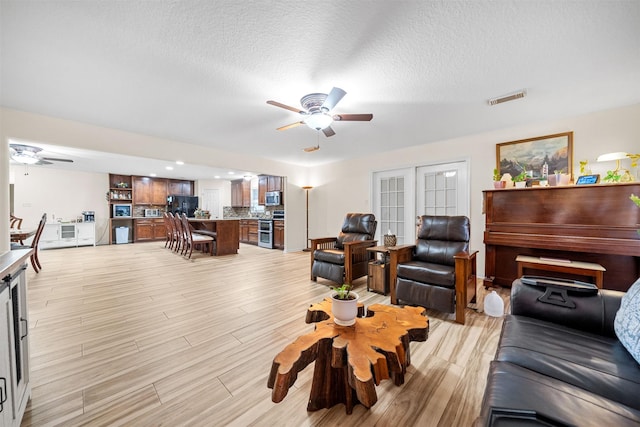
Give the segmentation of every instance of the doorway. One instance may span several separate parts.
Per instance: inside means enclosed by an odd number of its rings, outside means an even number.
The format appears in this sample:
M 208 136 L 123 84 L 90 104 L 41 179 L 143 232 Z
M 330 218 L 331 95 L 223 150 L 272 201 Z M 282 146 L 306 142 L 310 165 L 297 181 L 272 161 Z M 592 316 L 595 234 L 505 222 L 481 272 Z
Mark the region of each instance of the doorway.
M 414 243 L 416 238 L 416 219 L 422 215 L 462 215 L 469 216 L 469 174 L 468 161 L 463 160 L 446 163 L 375 172 L 373 174 L 372 192 L 373 210 L 378 222 L 376 237 L 379 242 L 383 242 L 383 235 L 390 233 L 396 235 L 398 245 Z

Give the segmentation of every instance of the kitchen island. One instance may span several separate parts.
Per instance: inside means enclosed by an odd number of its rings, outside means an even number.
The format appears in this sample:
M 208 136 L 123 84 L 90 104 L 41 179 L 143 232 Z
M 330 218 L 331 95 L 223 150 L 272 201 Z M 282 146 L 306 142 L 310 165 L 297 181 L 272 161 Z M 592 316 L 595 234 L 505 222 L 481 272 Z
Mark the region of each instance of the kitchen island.
M 212 219 L 190 218 L 188 220 L 195 233 L 200 230 L 206 232 L 206 234 L 215 236 L 216 241 L 214 255 L 218 255 L 237 254 L 239 247 L 239 226 L 240 220 L 236 219 Z

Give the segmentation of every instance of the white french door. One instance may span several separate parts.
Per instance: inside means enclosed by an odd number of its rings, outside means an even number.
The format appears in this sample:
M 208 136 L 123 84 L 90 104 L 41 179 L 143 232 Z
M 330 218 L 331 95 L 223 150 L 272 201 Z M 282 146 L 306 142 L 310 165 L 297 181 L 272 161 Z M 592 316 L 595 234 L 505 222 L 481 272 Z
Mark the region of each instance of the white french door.
M 406 168 L 387 171 L 374 172 L 372 189 L 373 211 L 378 222 L 376 236 L 379 242 L 383 243 L 383 236 L 389 232 L 396 235 L 398 245 L 415 243 L 416 233 L 416 219 L 422 215 L 464 215 L 469 216 L 469 174 L 467 161 L 459 161 L 450 163 Z
M 373 172 L 373 211 L 378 223 L 376 235 L 379 243 L 383 244 L 383 236 L 389 232 L 396 235 L 398 245 L 415 241 L 414 219 L 415 205 L 415 171 L 411 168 L 387 171 Z
M 416 216 L 427 215 L 462 215 L 469 216 L 469 200 L 468 163 L 463 161 L 418 167 L 416 173 L 417 180 L 416 203 Z

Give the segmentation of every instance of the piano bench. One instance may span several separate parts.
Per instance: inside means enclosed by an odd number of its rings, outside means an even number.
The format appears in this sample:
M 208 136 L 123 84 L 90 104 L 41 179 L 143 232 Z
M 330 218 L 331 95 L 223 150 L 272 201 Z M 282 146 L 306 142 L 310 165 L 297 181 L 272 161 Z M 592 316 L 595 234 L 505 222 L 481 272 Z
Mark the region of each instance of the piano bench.
M 518 255 L 516 258 L 518 278 L 522 277 L 524 269 L 528 268 L 546 271 L 566 273 L 592 277 L 596 286 L 601 290 L 603 286 L 603 273 L 607 270 L 599 264 L 584 262 L 549 258 Z

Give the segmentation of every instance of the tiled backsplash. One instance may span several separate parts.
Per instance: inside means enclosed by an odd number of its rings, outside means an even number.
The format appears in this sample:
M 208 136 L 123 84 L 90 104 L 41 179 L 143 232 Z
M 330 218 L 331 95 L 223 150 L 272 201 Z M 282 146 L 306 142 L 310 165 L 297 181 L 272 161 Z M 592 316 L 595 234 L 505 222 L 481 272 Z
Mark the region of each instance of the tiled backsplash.
M 259 218 L 267 216 L 269 217 L 273 216 L 273 210 L 281 210 L 277 206 L 273 207 L 269 206 L 265 207 L 265 212 L 254 212 L 249 208 L 223 206 L 223 218 L 227 219 L 238 218 Z

